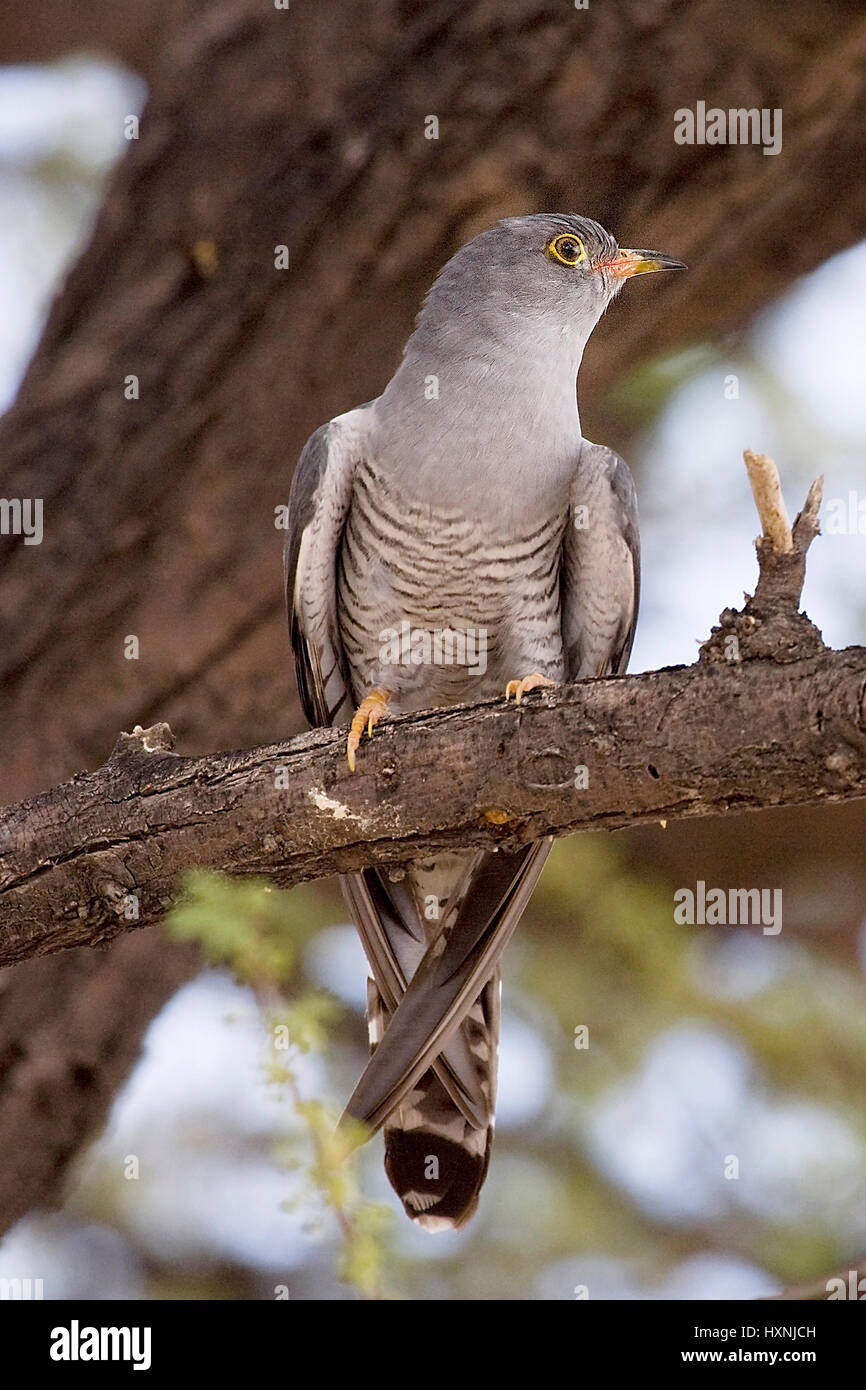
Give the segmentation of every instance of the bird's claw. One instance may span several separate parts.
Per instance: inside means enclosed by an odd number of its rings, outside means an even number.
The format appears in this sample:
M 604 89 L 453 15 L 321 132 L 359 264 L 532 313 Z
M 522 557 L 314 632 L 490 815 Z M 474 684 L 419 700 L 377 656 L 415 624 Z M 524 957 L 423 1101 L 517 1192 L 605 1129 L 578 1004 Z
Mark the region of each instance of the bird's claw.
M 537 688 L 544 687 L 555 687 L 557 683 L 536 671 L 520 680 L 510 680 L 507 684 L 505 690 L 505 698 L 507 702 L 513 694 L 517 705 L 521 703 L 523 695 Z
M 360 744 L 365 725 L 368 737 L 372 736 L 373 728 L 388 711 L 389 691 L 376 687 L 364 699 L 353 716 L 347 741 L 347 759 L 350 771 L 355 772 L 355 754 Z

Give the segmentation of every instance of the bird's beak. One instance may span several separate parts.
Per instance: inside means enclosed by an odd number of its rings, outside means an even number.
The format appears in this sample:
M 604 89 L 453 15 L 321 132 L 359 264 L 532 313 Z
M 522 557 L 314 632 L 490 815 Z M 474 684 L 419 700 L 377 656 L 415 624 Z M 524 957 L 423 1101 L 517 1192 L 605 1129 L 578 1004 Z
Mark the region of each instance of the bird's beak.
M 660 270 L 686 268 L 684 263 L 670 256 L 651 250 L 641 250 L 620 248 L 613 259 L 599 264 L 596 268 L 607 270 L 615 276 L 625 279 L 636 275 Z

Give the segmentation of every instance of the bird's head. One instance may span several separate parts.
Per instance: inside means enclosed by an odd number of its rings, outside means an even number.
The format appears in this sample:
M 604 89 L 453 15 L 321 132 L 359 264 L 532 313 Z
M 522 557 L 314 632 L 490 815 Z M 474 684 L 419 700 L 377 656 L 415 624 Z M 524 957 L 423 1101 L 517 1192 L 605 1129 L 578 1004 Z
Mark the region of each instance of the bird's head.
M 460 321 L 475 320 L 480 328 L 489 331 L 499 317 L 499 331 L 509 333 L 521 321 L 527 325 L 541 321 L 573 327 L 584 342 L 611 301 L 631 277 L 657 270 L 683 268 L 683 262 L 660 252 L 622 248 L 607 230 L 591 219 L 570 213 L 531 215 L 503 220 L 462 247 L 443 269 L 429 297 L 426 311 Z

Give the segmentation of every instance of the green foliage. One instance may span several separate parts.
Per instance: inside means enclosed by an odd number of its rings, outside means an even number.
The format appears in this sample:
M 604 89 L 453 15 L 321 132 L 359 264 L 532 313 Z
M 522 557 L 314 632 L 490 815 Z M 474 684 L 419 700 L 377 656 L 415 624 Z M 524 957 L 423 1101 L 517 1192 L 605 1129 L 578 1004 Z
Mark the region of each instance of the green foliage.
M 197 942 L 210 964 L 228 966 L 241 982 L 254 986 L 259 984 L 277 986 L 287 983 L 294 968 L 297 944 L 293 931 L 297 916 L 289 895 L 278 891 L 265 881 L 254 879 L 233 879 L 211 871 L 195 870 L 184 876 L 181 895 L 166 919 L 165 931 L 176 940 Z

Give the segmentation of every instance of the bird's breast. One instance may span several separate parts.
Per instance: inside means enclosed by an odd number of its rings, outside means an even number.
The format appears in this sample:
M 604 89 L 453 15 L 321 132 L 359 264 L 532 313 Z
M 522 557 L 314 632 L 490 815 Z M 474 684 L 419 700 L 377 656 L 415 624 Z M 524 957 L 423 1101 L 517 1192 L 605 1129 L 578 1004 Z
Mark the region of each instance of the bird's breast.
M 503 534 L 492 507 L 489 522 L 406 495 L 375 467 L 365 463 L 359 469 L 338 562 L 338 611 L 343 643 L 357 693 L 379 683 L 393 691 L 392 706 L 407 709 L 452 704 L 500 693 L 505 680 L 528 673 L 519 666 L 537 652 L 539 664 L 561 664 L 559 589 L 560 553 L 566 514 L 559 511 Z

